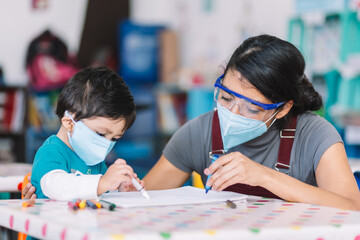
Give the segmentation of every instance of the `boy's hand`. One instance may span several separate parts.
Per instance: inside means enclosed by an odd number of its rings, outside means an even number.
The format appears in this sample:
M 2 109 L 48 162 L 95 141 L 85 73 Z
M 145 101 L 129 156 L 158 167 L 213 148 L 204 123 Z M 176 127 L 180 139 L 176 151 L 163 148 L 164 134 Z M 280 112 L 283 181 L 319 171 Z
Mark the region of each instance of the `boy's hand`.
M 120 185 L 118 189 L 119 192 L 125 192 L 134 191 L 138 191 L 134 186 L 132 183 L 124 182 L 122 183 L 120 183 Z M 142 187 L 144 187 L 144 181 L 140 180 L 136 175 L 134 172 L 134 175 L 135 179 L 139 182 Z
M 127 165 L 125 160 L 121 159 L 118 159 L 109 167 L 105 174 L 101 177 L 98 185 L 97 194 L 100 195 L 106 192 L 107 191 L 113 191 L 119 188 L 120 184 L 124 184 L 127 182 L 129 186 L 131 183 L 131 179 L 134 175 L 133 169 L 128 165 Z M 123 186 L 126 188 L 126 185 Z
M 22 194 L 24 197 L 24 199 L 35 199 L 37 198 L 36 194 L 34 194 L 36 189 L 35 188 L 31 183 L 31 175 L 29 175 L 28 178 L 28 182 L 29 182 L 25 187 L 22 192 Z

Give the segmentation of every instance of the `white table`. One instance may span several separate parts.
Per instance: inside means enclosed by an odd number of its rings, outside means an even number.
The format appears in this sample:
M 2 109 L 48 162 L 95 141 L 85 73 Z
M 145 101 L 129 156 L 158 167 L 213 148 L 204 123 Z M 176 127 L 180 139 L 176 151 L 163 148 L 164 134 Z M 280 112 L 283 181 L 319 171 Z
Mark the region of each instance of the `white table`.
M 0 200 L 0 225 L 13 230 L 24 232 L 39 238 L 50 239 L 93 240 L 97 239 L 148 240 L 189 240 L 193 239 L 198 240 L 264 239 L 269 240 L 273 239 L 280 240 L 329 240 L 333 239 L 360 240 L 360 211 L 351 211 L 308 204 L 292 203 L 279 200 L 249 196 L 247 202 L 239 203 L 236 209 L 231 209 L 223 203 L 183 205 L 175 206 L 127 208 L 116 208 L 114 212 L 103 209 L 88 209 L 73 211 L 69 209 L 66 202 L 38 199 L 33 207 L 22 208 L 22 200 Z

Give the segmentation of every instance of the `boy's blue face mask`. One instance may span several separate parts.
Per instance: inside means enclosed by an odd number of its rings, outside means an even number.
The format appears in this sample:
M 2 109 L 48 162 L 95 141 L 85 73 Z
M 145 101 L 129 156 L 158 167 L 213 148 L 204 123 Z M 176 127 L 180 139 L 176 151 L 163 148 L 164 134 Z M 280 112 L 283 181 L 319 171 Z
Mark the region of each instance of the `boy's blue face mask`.
M 69 117 L 75 124 L 74 126 L 72 136 L 68 131 L 68 136 L 69 142 L 71 146 L 77 155 L 84 161 L 87 166 L 93 166 L 105 160 L 105 158 L 115 145 L 116 141 L 111 141 L 105 138 L 100 136 L 89 128 L 81 121 L 76 122 L 66 110 L 65 115 Z
M 222 139 L 225 152 L 226 152 L 231 148 L 251 140 L 265 133 L 268 129 L 266 123 L 279 111 L 277 111 L 265 122 L 258 120 L 247 118 L 237 114 L 232 113 L 230 110 L 224 107 L 217 101 L 217 109 L 218 113 L 221 132 Z M 270 126 L 275 122 L 276 118 L 273 121 Z

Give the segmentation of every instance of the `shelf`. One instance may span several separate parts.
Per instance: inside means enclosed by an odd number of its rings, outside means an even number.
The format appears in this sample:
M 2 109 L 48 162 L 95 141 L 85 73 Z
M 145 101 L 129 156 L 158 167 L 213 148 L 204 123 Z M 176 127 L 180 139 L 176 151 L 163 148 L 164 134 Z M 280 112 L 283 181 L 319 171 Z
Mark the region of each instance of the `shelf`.
M 0 161 L 8 161 L 25 162 L 26 143 L 25 139 L 26 135 L 25 131 L 26 127 L 26 108 L 27 90 L 25 87 L 11 86 L 0 86 L 0 138 L 2 142 L 1 155 Z

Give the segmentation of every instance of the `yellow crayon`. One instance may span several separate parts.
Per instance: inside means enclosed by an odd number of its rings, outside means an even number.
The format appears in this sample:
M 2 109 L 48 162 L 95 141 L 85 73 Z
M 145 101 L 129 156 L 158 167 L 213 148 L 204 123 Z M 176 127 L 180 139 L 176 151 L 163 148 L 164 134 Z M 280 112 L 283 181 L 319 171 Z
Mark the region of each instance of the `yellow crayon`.
M 79 204 L 79 208 L 82 209 L 84 209 L 86 206 L 86 200 L 81 200 Z

